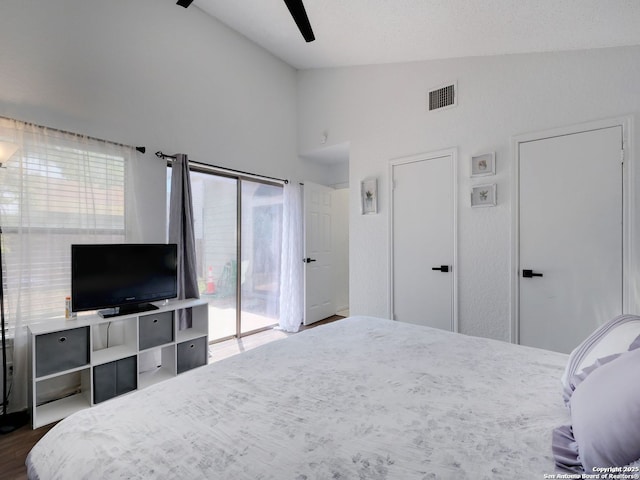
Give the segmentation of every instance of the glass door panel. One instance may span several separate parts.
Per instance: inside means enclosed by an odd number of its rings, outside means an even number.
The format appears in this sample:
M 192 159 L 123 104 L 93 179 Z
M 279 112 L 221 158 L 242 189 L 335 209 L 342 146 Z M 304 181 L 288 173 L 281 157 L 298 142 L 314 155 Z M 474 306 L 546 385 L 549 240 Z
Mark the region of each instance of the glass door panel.
M 198 269 L 198 282 L 201 298 L 209 300 L 209 340 L 214 341 L 233 336 L 237 333 L 237 285 L 236 281 L 237 261 L 237 179 L 191 171 L 191 179 L 196 247 L 196 258 Z
M 241 335 L 277 324 L 279 319 L 280 265 L 282 226 L 283 190 L 280 186 L 246 180 L 241 180 L 241 270 Z

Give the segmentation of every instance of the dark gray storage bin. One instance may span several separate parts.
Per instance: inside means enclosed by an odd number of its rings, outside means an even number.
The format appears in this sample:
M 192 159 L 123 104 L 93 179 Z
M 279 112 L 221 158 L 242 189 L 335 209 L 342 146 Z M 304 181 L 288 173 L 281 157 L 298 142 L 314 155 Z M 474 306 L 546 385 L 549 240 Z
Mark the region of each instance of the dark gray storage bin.
M 100 365 L 94 367 L 93 382 L 94 389 L 93 392 L 95 404 L 137 389 L 137 356 L 131 356 L 123 359 Z
M 159 313 L 146 315 L 139 317 L 139 349 L 142 350 L 173 342 L 174 338 L 174 311 L 170 311 Z
M 89 327 L 81 327 L 72 329 L 45 334 L 36 336 L 35 340 L 36 358 L 36 376 L 39 377 L 60 372 L 89 364 Z
M 202 337 L 193 340 L 181 343 L 177 345 L 177 373 L 179 374 L 194 368 L 205 365 L 207 364 L 208 354 L 208 346 L 207 337 Z

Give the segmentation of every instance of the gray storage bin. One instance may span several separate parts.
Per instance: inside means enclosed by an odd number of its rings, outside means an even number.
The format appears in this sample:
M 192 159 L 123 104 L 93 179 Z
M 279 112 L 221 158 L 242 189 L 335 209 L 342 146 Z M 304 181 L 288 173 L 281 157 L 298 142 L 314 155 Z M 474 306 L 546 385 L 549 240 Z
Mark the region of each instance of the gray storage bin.
M 193 340 L 181 343 L 177 345 L 177 373 L 179 374 L 194 368 L 205 365 L 207 364 L 208 354 L 208 346 L 207 337 L 202 337 Z
M 36 336 L 35 340 L 36 358 L 36 376 L 40 377 L 83 366 L 89 364 L 89 327 L 80 327 Z
M 174 311 L 165 312 L 146 315 L 139 317 L 139 349 L 142 350 L 173 342 L 174 338 Z
M 136 355 L 119 360 L 100 365 L 94 367 L 94 373 L 93 378 L 94 388 L 93 392 L 95 404 L 137 389 L 137 360 Z

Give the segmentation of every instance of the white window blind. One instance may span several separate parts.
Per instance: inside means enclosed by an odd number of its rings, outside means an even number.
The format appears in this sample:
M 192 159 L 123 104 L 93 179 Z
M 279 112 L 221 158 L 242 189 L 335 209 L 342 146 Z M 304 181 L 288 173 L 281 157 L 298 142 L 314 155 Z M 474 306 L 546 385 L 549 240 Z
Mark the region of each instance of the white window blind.
M 76 243 L 122 243 L 125 239 L 125 163 L 131 148 L 6 119 L 0 119 L 0 140 L 16 143 L 20 147 L 0 171 L 2 190 L 0 197 L 0 224 L 3 234 L 3 261 L 5 268 L 5 297 L 9 324 L 26 323 L 64 316 L 64 297 L 70 294 L 70 245 Z

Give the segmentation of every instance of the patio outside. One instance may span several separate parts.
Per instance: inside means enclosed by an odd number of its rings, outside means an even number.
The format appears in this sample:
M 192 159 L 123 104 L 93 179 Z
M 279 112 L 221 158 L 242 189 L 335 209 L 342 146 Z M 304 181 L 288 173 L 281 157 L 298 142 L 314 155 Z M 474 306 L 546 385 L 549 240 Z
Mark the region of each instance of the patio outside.
M 208 301 L 209 305 L 209 342 L 215 341 L 236 335 L 236 302 L 235 295 L 227 298 L 204 294 L 201 298 Z M 264 300 L 245 295 L 243 298 L 243 304 L 247 302 L 247 307 L 241 311 L 241 333 L 246 333 L 270 327 L 278 324 L 278 317 L 277 312 L 273 312 L 269 313 L 266 308 L 259 308 L 264 305 Z M 254 308 L 250 308 L 253 303 Z

